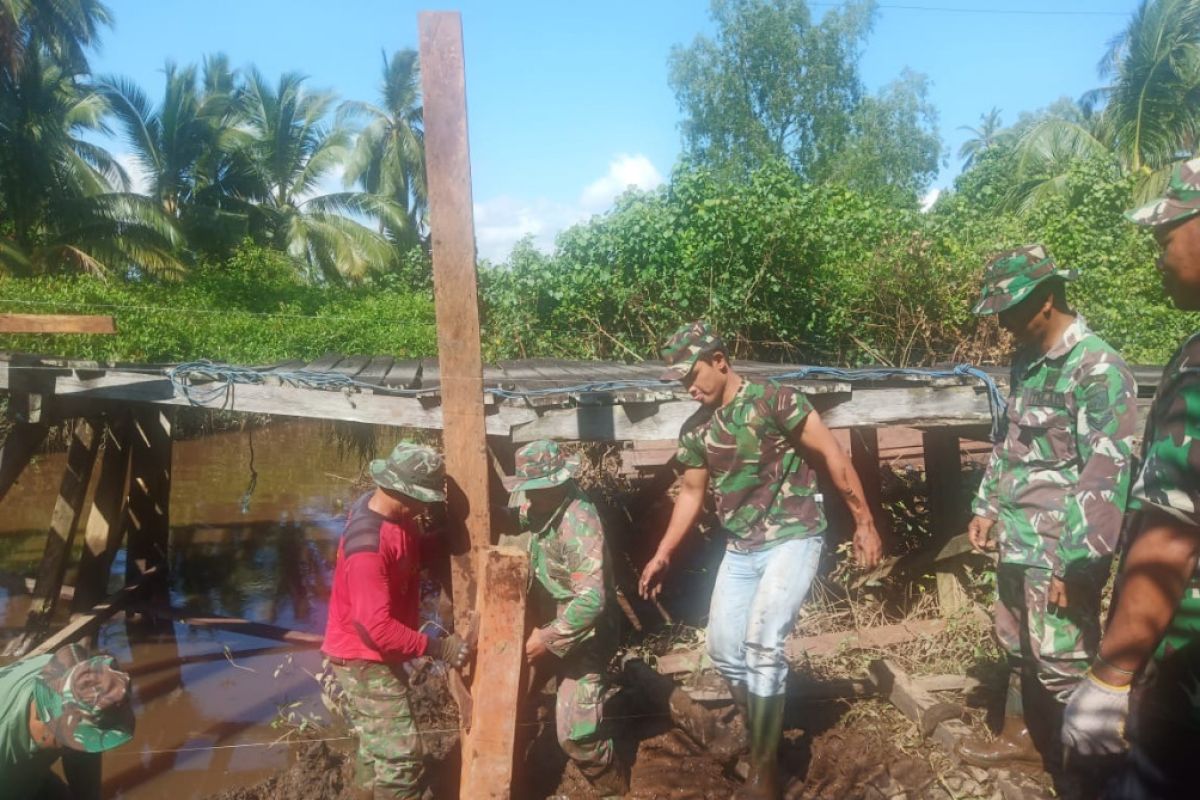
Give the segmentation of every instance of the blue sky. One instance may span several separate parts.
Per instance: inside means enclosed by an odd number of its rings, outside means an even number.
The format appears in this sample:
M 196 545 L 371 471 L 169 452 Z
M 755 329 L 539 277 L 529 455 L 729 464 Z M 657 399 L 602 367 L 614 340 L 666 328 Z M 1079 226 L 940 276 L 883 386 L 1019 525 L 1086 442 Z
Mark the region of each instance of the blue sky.
M 609 0 L 601 2 L 463 0 L 451 7 L 463 13 L 477 236 L 481 256 L 501 261 L 518 237 L 529 233 L 547 249 L 560 229 L 605 209 L 626 185 L 654 186 L 669 174 L 680 152 L 679 112 L 667 82 L 667 57 L 672 45 L 689 43 L 698 34 L 711 32 L 707 0 Z M 907 66 L 930 77 L 947 161 L 931 190 L 948 185 L 958 171 L 957 149 L 966 136 L 958 126 L 976 124 L 981 113 L 999 106 L 1007 123 L 1064 95 L 1074 98 L 1098 84 L 1096 66 L 1109 39 L 1123 28 L 1137 0 L 885 0 L 862 60 L 863 77 L 871 90 L 890 82 Z M 382 51 L 417 46 L 416 13 L 428 4 L 389 0 L 107 0 L 116 19 L 92 65 L 96 73 L 129 75 L 153 98 L 161 96 L 163 62 L 189 63 L 220 50 L 236 65 L 255 64 L 269 77 L 293 69 L 309 75 L 313 86 L 331 89 L 346 98 L 375 100 L 380 79 Z M 817 14 L 830 4 L 811 2 Z

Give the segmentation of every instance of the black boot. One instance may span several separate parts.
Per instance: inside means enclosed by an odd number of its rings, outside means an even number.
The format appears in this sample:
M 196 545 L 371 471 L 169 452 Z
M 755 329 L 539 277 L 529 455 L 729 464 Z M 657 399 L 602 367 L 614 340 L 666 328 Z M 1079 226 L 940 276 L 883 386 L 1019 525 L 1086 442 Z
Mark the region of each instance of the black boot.
M 750 693 L 748 697 L 748 717 L 750 729 L 750 745 L 749 772 L 743 786 L 734 794 L 735 800 L 781 800 L 782 787 L 778 766 L 778 750 L 783 730 L 783 716 L 786 698 L 783 694 L 767 697 L 761 697 Z

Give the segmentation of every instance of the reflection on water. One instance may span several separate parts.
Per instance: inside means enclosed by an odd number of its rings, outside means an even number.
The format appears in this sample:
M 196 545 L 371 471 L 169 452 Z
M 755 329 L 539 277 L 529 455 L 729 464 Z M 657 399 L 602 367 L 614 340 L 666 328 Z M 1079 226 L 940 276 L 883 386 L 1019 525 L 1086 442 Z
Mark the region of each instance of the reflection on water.
M 235 616 L 315 633 L 323 632 L 334 555 L 344 509 L 353 496 L 350 479 L 359 472 L 354 458 L 342 458 L 317 423 L 285 423 L 253 433 L 254 466 L 258 477 L 244 514 L 242 501 L 250 480 L 249 434 L 220 434 L 174 445 L 170 563 L 172 606 L 189 614 Z M 287 732 L 271 726 L 283 707 L 298 714 L 324 716 L 313 675 L 320 667 L 319 653 L 214 629 L 126 623 L 119 616 L 101 632 L 101 645 L 113 651 L 132 674 L 139 721 L 133 742 L 105 757 L 105 796 L 143 800 L 166 797 L 183 800 L 256 781 L 287 763 L 288 746 L 263 747 Z M 20 629 L 28 603 L 23 582 L 35 574 L 64 463 L 62 454 L 41 457 L 0 505 L 0 594 L 6 638 Z M 124 568 L 119 555 L 111 588 L 118 588 Z

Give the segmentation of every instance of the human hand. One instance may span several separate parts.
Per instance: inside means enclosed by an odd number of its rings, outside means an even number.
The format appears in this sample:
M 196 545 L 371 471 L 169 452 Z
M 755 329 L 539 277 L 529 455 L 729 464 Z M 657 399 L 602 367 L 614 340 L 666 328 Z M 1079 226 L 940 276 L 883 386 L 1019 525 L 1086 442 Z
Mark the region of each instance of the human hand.
M 535 627 L 531 632 L 525 644 L 525 654 L 527 662 L 531 664 L 535 662 L 550 652 L 547 646 L 542 629 Z
M 428 654 L 446 663 L 455 668 L 460 668 L 465 665 L 471 654 L 472 649 L 469 643 L 457 634 L 451 634 L 443 639 L 431 639 Z
M 983 552 L 996 549 L 996 543 L 990 540 L 990 532 L 995 523 L 995 520 L 979 516 L 974 516 L 968 526 L 967 532 L 970 543 L 977 551 Z
M 1129 748 L 1124 735 L 1129 709 L 1130 687 L 1113 685 L 1097 679 L 1090 670 L 1085 678 L 1073 692 L 1064 711 L 1062 730 L 1062 742 L 1067 751 L 1086 756 L 1120 754 Z
M 664 555 L 658 553 L 644 566 L 639 582 L 639 594 L 645 599 L 655 599 L 660 595 L 663 576 L 669 565 L 669 559 Z
M 853 549 L 856 561 L 859 567 L 865 569 L 871 569 L 878 565 L 882 557 L 883 547 L 881 537 L 872 522 L 858 525 L 853 536 Z
M 1048 590 L 1047 603 L 1050 607 L 1065 611 L 1069 609 L 1069 596 L 1067 584 L 1064 580 L 1056 576 L 1052 576 Z

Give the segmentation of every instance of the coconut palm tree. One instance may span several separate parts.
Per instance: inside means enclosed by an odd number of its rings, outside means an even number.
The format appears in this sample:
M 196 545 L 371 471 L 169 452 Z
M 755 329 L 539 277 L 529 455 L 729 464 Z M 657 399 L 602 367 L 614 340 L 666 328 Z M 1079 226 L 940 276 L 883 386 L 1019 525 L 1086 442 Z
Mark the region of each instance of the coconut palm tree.
M 322 179 L 338 168 L 345 158 L 351 138 L 345 127 L 324 124 L 335 98 L 329 93 L 309 91 L 299 73 L 285 73 L 273 86 L 253 67 L 247 75 L 242 106 L 248 137 L 245 153 L 260 185 L 250 229 L 306 266 L 309 280 L 341 281 L 360 277 L 368 271 L 385 266 L 391 258 L 391 248 L 385 238 L 340 212 L 371 207 L 371 202 L 360 202 L 353 193 L 317 195 Z
M 365 192 L 376 197 L 375 206 L 385 199 L 396 206 L 378 217 L 379 231 L 400 247 L 406 249 L 418 243 L 424 231 L 427 202 L 422 104 L 421 100 L 418 53 L 411 49 L 397 51 L 390 59 L 383 53 L 383 81 L 381 87 L 381 105 L 349 100 L 339 107 L 339 120 L 363 119 L 367 119 L 346 162 L 344 177 L 347 187 L 357 185 Z
M 971 133 L 972 137 L 963 142 L 959 150 L 958 157 L 964 160 L 963 170 L 970 169 L 978 155 L 1002 141 L 1004 137 L 1004 130 L 1001 122 L 1000 109 L 993 107 L 990 111 L 980 116 L 980 124 L 978 128 L 960 125 L 959 129 Z
M 1125 30 L 1113 39 L 1099 69 L 1108 84 L 1085 95 L 1080 104 L 1086 109 L 1099 108 L 1090 123 L 1049 118 L 1030 127 L 1017 143 L 1023 188 L 1016 199 L 1022 203 L 1055 191 L 1065 183 L 1065 168 L 1074 160 L 1090 158 L 1111 159 L 1121 171 L 1138 176 L 1135 193 L 1142 198 L 1160 190 L 1174 162 L 1195 154 L 1200 127 L 1200 0 L 1142 0 Z

